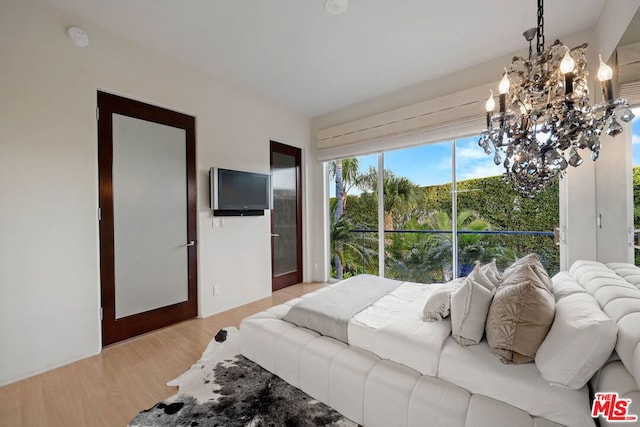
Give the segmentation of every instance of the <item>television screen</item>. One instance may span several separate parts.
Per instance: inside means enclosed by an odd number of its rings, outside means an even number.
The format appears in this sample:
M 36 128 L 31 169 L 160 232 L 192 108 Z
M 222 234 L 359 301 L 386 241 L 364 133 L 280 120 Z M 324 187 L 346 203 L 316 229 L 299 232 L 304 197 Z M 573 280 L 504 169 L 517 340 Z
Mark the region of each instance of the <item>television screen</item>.
M 254 173 L 218 168 L 211 168 L 210 174 L 211 182 L 211 193 L 212 209 L 217 210 L 236 210 L 240 211 L 255 210 L 264 210 L 270 208 L 270 176 L 265 174 Z

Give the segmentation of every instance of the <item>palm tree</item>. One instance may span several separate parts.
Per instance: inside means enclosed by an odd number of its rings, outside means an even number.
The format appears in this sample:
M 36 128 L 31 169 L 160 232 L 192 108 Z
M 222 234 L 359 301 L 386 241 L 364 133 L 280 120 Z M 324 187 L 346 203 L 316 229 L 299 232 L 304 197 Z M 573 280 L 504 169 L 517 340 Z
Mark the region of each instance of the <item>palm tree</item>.
M 418 185 L 413 184 L 407 177 L 397 177 L 390 173 L 389 176 L 385 176 L 383 184 L 384 196 L 383 200 L 385 219 L 384 217 L 385 230 L 394 230 L 394 225 L 393 216 L 394 210 L 402 206 L 407 207 L 414 199 Z
M 344 188 L 343 165 L 343 161 L 333 161 L 329 163 L 329 172 L 330 176 L 334 178 L 335 186 L 335 192 L 337 203 L 336 208 L 334 212 L 334 219 L 338 219 L 342 216 L 343 212 L 344 204 Z
M 494 241 L 488 236 L 481 234 L 458 234 L 458 264 L 463 271 L 458 272 L 464 274 L 466 269 L 476 261 L 487 262 L 494 258 L 502 260 L 514 260 L 516 256 L 513 252 Z M 474 210 L 465 210 L 457 213 L 457 230 L 472 231 L 487 231 L 495 229 L 492 224 L 481 217 Z M 449 214 L 442 211 L 430 211 L 423 222 L 430 230 L 452 230 L 452 222 Z M 449 234 L 436 234 L 433 239 L 437 244 L 433 246 L 434 256 L 445 256 L 446 260 L 451 260 L 452 254 L 452 242 Z
M 427 230 L 440 231 L 444 233 L 412 233 L 393 236 L 392 244 L 388 245 L 387 267 L 391 277 L 406 280 L 425 283 L 447 281 L 451 279 L 453 272 L 452 257 L 453 253 L 452 224 L 451 217 L 448 212 L 440 210 L 432 210 L 419 219 L 415 218 L 406 223 L 406 228 L 414 230 Z M 480 234 L 465 234 L 458 234 L 458 251 L 459 275 L 465 275 L 465 268 L 471 267 L 476 259 L 486 263 L 494 258 L 501 263 L 512 262 L 515 258 L 515 253 L 510 249 L 506 248 L 498 241 L 491 236 Z M 465 210 L 458 213 L 457 230 L 481 231 L 494 229 L 493 224 L 480 217 L 474 210 Z
M 394 226 L 393 215 L 395 211 L 410 208 L 417 194 L 418 186 L 405 177 L 397 177 L 389 170 L 385 169 L 383 179 L 384 226 L 385 230 L 393 230 Z M 363 176 L 360 183 L 361 188 L 371 191 L 377 195 L 377 183 L 378 185 L 377 171 L 374 167 L 370 167 L 366 175 Z
M 348 158 L 342 160 L 343 186 L 343 212 L 346 211 L 347 205 L 347 196 L 350 190 L 354 188 L 359 186 L 362 179 L 362 175 L 359 169 L 359 162 L 357 158 Z
M 337 220 L 332 220 L 330 226 L 330 255 L 333 260 L 333 265 L 336 270 L 336 278 L 338 278 L 338 268 L 340 268 L 340 278 L 355 274 L 365 273 L 373 267 L 373 262 L 377 257 L 377 239 L 365 232 L 360 239 L 351 232 L 352 226 L 351 221 L 347 215 L 345 215 Z
M 364 176 L 360 173 L 359 166 L 359 162 L 357 158 L 347 158 L 340 161 L 331 161 L 329 164 L 329 175 L 335 178 L 336 189 L 341 188 L 341 199 L 336 190 L 336 199 L 343 201 L 341 202 L 342 212 L 346 211 L 347 197 L 349 191 L 355 187 L 359 187 Z
M 334 223 L 338 224 L 346 210 L 347 194 L 350 189 L 357 185 L 360 178 L 358 158 L 349 158 L 341 160 L 329 162 L 329 172 L 335 179 L 336 206 L 332 218 Z M 343 268 L 344 264 L 338 254 L 342 252 L 342 248 L 338 247 L 334 257 L 334 264 L 336 271 L 336 278 L 340 280 L 343 278 Z M 339 245 L 342 244 L 339 239 L 335 244 Z
M 335 224 L 339 223 L 343 214 L 344 199 L 343 188 L 343 170 L 341 160 L 336 162 L 333 162 L 335 170 L 335 182 L 336 204 L 333 219 Z M 339 240 L 334 242 L 334 245 L 340 245 L 335 249 L 334 262 L 336 273 L 336 278 L 340 281 L 343 277 L 343 264 L 339 254 L 342 253 L 341 241 Z
M 393 234 L 390 243 L 386 245 L 386 269 L 388 276 L 392 278 L 422 283 L 443 282 L 450 280 L 451 272 L 451 240 L 448 234 L 428 234 L 419 233 Z M 406 229 L 417 230 L 430 230 L 427 225 L 418 223 L 417 219 L 411 219 L 405 225 Z

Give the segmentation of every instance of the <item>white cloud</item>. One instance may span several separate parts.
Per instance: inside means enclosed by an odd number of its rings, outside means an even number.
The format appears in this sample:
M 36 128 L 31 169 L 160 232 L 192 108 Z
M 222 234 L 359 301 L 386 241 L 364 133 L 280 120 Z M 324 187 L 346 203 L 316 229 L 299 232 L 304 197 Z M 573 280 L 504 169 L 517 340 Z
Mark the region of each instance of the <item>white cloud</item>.
M 435 162 L 432 163 L 427 167 L 435 169 L 439 171 L 451 173 L 452 159 L 450 155 L 445 155 L 441 157 Z
M 640 144 L 640 134 L 635 133 L 633 134 L 632 135 L 632 144 Z
M 494 157 L 493 146 L 491 154 L 487 155 L 474 138 L 473 140 L 464 141 L 464 143 L 457 142 L 456 153 L 457 179 L 462 180 L 500 175 L 504 172 L 503 165 L 494 165 Z
M 456 157 L 457 161 L 466 161 L 479 160 L 483 159 L 490 158 L 490 155 L 485 154 L 484 150 L 476 144 L 476 146 L 457 147 L 456 153 Z
M 484 162 L 481 164 L 477 164 L 479 163 L 464 165 L 458 172 L 458 180 L 462 181 L 463 180 L 493 176 L 500 175 L 504 173 L 504 167 L 501 165 L 497 166 L 492 162 Z

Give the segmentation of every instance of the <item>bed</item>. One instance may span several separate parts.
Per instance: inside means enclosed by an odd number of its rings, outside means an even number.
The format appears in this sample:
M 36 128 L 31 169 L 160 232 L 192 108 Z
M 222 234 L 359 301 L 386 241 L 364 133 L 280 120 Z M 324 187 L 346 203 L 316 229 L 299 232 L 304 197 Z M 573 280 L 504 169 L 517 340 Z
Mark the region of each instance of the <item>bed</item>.
M 490 350 L 486 342 L 471 346 L 461 346 L 451 336 L 451 323 L 448 318 L 437 322 L 424 322 L 422 312 L 425 302 L 438 286 L 394 281 L 374 276 L 363 275 L 332 285 L 244 319 L 240 327 L 243 355 L 361 425 L 372 426 L 557 426 L 595 426 L 590 414 L 589 392 L 586 386 L 576 390 L 551 385 L 541 377 L 534 363 L 507 366 Z M 359 287 L 380 288 L 378 295 L 366 295 L 362 307 L 331 308 L 334 301 L 339 301 Z M 331 317 L 328 327 L 323 317 Z M 313 307 L 318 307 L 318 313 L 313 313 Z

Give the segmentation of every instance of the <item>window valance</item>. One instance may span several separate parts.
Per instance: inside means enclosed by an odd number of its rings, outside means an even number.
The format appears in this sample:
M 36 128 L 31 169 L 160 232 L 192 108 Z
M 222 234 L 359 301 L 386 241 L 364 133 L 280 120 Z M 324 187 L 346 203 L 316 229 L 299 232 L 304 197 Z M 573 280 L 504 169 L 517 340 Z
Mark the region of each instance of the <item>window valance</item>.
M 329 160 L 401 148 L 428 143 L 448 140 L 478 134 L 485 125 L 484 105 L 489 95 L 489 89 L 495 88 L 495 82 L 382 113 L 334 126 L 318 130 L 316 136 L 316 156 L 318 160 Z
M 617 48 L 618 79 L 620 83 L 620 96 L 626 98 L 630 104 L 635 105 L 640 104 L 640 42 Z

